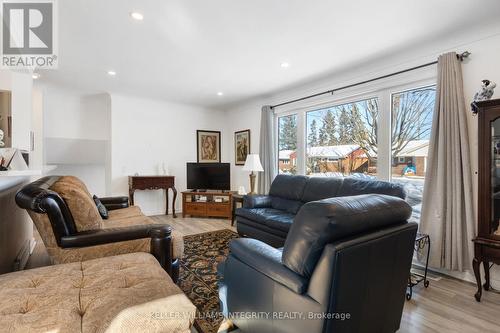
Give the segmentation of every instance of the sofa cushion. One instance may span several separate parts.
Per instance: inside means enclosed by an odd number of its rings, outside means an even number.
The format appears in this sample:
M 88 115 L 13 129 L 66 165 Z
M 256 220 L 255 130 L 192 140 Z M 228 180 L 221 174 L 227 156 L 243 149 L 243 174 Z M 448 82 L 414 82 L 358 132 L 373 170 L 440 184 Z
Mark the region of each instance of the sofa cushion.
M 268 226 L 266 227 L 277 229 L 285 232 L 289 230 L 294 218 L 294 214 L 287 213 L 283 211 L 272 208 L 257 208 L 253 209 L 239 208 L 236 212 L 237 215 L 243 217 L 247 219 Z
M 271 200 L 271 204 L 272 208 L 286 212 L 293 214 L 296 214 L 299 210 L 303 203 L 300 201 L 285 199 L 280 197 L 270 196 Z
M 288 175 L 277 175 L 273 181 L 268 195 L 287 199 L 298 201 L 301 201 L 302 196 L 308 177 L 304 176 Z
M 129 206 L 129 207 L 111 210 L 108 211 L 109 219 L 110 220 L 116 220 L 124 218 L 135 217 L 144 215 L 141 210 L 139 206 Z
M 79 186 L 65 180 L 59 180 L 50 186 L 51 190 L 59 194 L 65 201 L 70 211 L 74 221 L 77 231 L 81 232 L 81 231 L 101 229 L 102 223 L 102 218 L 91 196 L 86 193 Z
M 0 327 L 10 332 L 128 332 L 136 330 L 161 332 L 189 332 L 196 310 L 194 306 L 174 283 L 152 255 L 145 253 L 134 253 L 124 255 L 68 264 L 51 266 L 0 275 Z M 184 315 L 155 318 L 154 313 L 178 313 Z
M 78 178 L 74 176 L 61 176 L 58 180 L 58 182 L 64 183 L 64 182 L 75 185 L 90 197 L 92 197 L 85 183 Z
M 252 220 L 250 220 L 242 216 L 238 216 L 237 218 L 238 226 L 238 230 L 244 225 L 262 232 L 264 234 L 270 234 L 281 237 L 282 239 L 282 245 L 280 246 L 283 246 L 286 237 L 289 230 L 283 231 L 273 228 L 269 228 L 266 224 L 262 223 Z M 257 237 L 253 237 L 253 236 L 250 238 L 259 238 Z
M 310 202 L 304 205 L 298 213 L 286 239 L 283 254 L 283 263 L 290 269 L 303 276 L 310 277 L 326 244 L 356 235 L 374 231 L 394 225 L 406 223 L 411 214 L 411 208 L 404 200 L 392 196 L 374 194 L 346 197 L 340 197 Z
M 404 188 L 402 185 L 385 181 L 371 180 L 360 179 L 354 178 L 345 178 L 340 188 L 337 196 L 349 196 L 367 194 L 381 194 L 393 196 L 398 197 L 402 199 L 406 199 L 406 193 Z
M 272 215 L 267 217 L 265 221 L 265 224 L 269 227 L 273 229 L 277 229 L 285 232 L 289 231 L 293 222 L 295 215 L 296 214 L 292 214 L 281 212 L 278 214 Z
M 310 177 L 307 182 L 305 186 L 303 194 L 301 200 L 305 202 L 315 201 L 338 196 L 339 189 L 341 188 L 344 179 L 341 177 Z

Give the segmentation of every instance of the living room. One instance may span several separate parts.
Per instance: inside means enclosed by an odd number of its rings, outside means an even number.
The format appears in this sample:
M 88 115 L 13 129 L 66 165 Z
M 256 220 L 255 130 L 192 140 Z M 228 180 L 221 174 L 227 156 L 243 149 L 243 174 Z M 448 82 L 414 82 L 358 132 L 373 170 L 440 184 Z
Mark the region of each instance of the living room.
M 500 3 L 494 0 L 424 1 L 349 2 L 261 1 L 105 1 L 2 0 L 2 66 L 0 70 L 0 159 L 0 331 L 15 332 L 266 332 L 498 332 L 500 303 L 500 205 L 496 205 L 498 184 L 500 94 L 496 85 L 500 80 Z

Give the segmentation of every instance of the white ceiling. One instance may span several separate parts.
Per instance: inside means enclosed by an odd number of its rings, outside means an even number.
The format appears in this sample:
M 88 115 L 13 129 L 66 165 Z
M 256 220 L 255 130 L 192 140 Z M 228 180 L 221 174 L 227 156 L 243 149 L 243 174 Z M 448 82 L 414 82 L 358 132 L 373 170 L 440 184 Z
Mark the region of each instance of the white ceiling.
M 341 0 L 333 1 L 261 0 L 65 0 L 59 2 L 59 69 L 55 71 L 42 71 L 42 80 L 89 91 L 104 91 L 138 95 L 212 107 L 217 107 L 280 90 L 286 87 L 352 66 L 388 52 L 397 52 L 417 43 L 424 43 L 454 31 L 498 20 L 500 12 L 500 0 L 418 0 Z M 128 14 L 134 10 L 144 14 L 144 21 L 133 21 Z M 284 61 L 291 63 L 289 68 L 283 70 L 280 65 Z M 118 73 L 115 77 L 108 76 L 106 72 L 112 69 Z M 224 92 L 224 96 L 216 96 L 219 91 Z

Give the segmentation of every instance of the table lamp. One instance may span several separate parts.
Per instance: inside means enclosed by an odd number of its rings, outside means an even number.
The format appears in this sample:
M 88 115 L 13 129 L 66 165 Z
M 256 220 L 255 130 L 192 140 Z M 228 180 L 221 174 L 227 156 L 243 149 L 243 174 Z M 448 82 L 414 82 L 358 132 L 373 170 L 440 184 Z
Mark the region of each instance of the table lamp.
M 250 176 L 249 174 L 250 180 L 250 191 L 249 195 L 254 195 L 256 194 L 255 189 L 255 182 L 256 174 L 253 172 L 260 172 L 264 171 L 260 161 L 259 155 L 257 154 L 248 154 L 246 160 L 244 167 L 243 165 L 243 170 L 246 171 L 251 171 Z

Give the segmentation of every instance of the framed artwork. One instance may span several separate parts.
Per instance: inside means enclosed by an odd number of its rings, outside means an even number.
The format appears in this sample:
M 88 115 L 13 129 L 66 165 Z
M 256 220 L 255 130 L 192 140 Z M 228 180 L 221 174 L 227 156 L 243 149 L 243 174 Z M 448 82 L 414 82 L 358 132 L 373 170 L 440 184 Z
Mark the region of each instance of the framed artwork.
M 221 132 L 217 131 L 197 130 L 197 163 L 221 163 Z
M 235 165 L 244 165 L 248 154 L 250 154 L 250 130 L 248 129 L 244 130 L 235 132 Z

